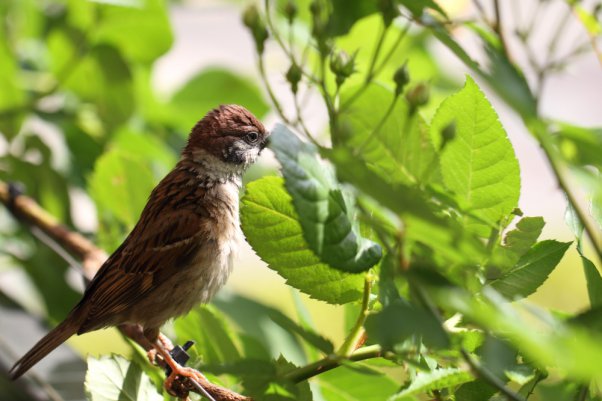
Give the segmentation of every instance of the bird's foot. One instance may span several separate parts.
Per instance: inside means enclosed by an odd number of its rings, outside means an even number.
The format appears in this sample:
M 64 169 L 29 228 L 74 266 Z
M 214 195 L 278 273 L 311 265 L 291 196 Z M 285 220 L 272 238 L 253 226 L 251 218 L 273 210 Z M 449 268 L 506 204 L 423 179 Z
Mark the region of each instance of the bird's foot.
M 192 381 L 202 387 L 201 383 L 208 381 L 205 376 L 199 371 L 189 367 L 183 367 L 178 365 L 173 367 L 170 375 L 165 379 L 164 386 L 169 394 L 181 398 L 186 398 L 190 390 L 195 388 L 188 381 Z

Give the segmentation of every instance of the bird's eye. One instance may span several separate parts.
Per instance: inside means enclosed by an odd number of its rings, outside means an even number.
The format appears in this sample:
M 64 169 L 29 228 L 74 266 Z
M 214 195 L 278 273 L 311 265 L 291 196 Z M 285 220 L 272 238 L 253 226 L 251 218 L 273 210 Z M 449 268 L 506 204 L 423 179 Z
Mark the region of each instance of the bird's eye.
M 259 138 L 259 134 L 256 132 L 249 132 L 245 137 L 246 141 L 249 143 L 253 144 L 257 142 Z

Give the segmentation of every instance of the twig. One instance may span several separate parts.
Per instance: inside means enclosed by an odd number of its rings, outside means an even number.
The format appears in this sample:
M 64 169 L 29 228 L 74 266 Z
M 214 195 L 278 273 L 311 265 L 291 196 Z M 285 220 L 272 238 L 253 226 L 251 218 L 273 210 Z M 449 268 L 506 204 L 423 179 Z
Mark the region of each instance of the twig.
M 502 22 L 501 9 L 499 0 L 494 0 L 494 6 L 495 18 L 494 23 L 492 27 L 499 37 L 502 48 L 505 55 L 510 59 L 510 55 L 507 43 L 503 29 Z
M 291 371 L 285 375 L 285 379 L 298 383 L 323 373 L 329 370 L 339 367 L 345 361 L 358 361 L 386 356 L 379 345 L 371 345 L 360 348 L 355 351 L 347 358 L 342 357 L 338 355 L 330 355 L 322 359 Z
M 91 280 L 96 272 L 107 258 L 106 253 L 80 234 L 70 230 L 61 224 L 51 215 L 43 209 L 32 199 L 26 196 L 14 193 L 6 183 L 0 181 L 0 200 L 16 218 L 31 227 L 36 227 L 46 234 L 62 247 L 83 261 L 83 274 L 87 280 Z M 245 397 L 230 390 L 206 381 L 199 383 L 193 383 L 191 379 L 187 379 L 191 386 L 190 390 L 199 393 L 198 386 L 202 386 L 216 401 L 252 401 L 250 397 Z M 117 327 L 123 334 L 142 346 L 144 349 L 148 349 L 149 340 L 140 337 L 140 331 L 137 325 L 128 324 Z
M 361 308 L 356 321 L 354 325 L 336 354 L 343 357 L 350 357 L 356 349 L 356 345 L 363 335 L 364 332 L 363 327 L 369 312 L 369 303 L 372 286 L 374 279 L 370 273 L 366 273 L 364 281 L 364 287 Z

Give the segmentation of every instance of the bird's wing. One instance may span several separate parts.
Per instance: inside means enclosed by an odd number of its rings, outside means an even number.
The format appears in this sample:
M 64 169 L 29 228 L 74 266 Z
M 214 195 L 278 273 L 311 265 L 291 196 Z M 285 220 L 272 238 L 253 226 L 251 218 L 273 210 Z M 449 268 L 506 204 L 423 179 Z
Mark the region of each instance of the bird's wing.
M 145 210 L 138 224 L 124 242 L 103 265 L 88 287 L 80 304 L 88 308 L 88 318 L 81 328 L 80 333 L 90 331 L 115 323 L 114 318 L 135 305 L 138 300 L 153 290 L 171 274 L 186 266 L 209 238 L 208 219 L 197 209 L 183 208 L 161 208 L 161 216 L 157 218 L 147 218 L 152 211 Z

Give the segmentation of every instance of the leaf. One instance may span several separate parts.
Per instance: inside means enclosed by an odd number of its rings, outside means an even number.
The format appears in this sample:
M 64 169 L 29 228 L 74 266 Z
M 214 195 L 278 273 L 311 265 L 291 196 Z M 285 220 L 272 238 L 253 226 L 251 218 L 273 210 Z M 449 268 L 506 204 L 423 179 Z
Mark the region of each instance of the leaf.
M 130 153 L 126 153 L 113 149 L 98 158 L 92 175 L 89 180 L 89 192 L 96 204 L 101 222 L 101 241 L 106 249 L 113 249 L 118 246 L 122 238 L 118 238 L 117 231 L 124 231 L 117 228 L 124 226 L 128 229 L 132 228 L 137 221 L 155 184 L 155 180 L 148 167 L 141 159 Z M 117 222 L 121 226 L 115 226 Z
M 423 13 L 425 8 L 429 8 L 434 10 L 441 14 L 442 16 L 446 16 L 445 12 L 439 6 L 435 1 L 431 0 L 396 0 L 396 2 L 402 5 L 411 11 L 411 12 L 415 18 L 420 18 Z
M 283 179 L 275 177 L 266 177 L 259 180 L 249 183 L 242 201 L 241 216 L 242 227 L 247 239 L 255 251 L 270 267 L 287 280 L 287 283 L 314 298 L 336 304 L 342 304 L 360 299 L 363 291 L 363 275 L 344 273 L 321 262 L 309 247 L 304 238 L 298 215 L 293 207 L 291 198 L 284 188 Z
M 587 166 L 591 165 L 602 169 L 602 127 L 596 127 L 590 128 L 577 126 L 566 123 L 558 123 L 559 129 L 554 133 L 561 156 L 569 163 L 575 165 Z
M 560 261 L 568 248 L 571 244 L 571 242 L 564 243 L 553 240 L 546 240 L 538 243 L 529 250 L 518 262 L 516 266 L 501 277 L 488 284 L 506 297 L 513 300 L 525 297 L 533 293 L 547 278 Z
M 220 316 L 217 310 L 208 305 L 203 305 L 194 309 L 184 317 L 175 321 L 175 330 L 179 341 L 183 343 L 189 340 L 195 341 L 195 350 L 205 364 L 216 364 L 231 363 L 242 358 L 235 341 L 235 335 L 226 322 L 224 318 Z
M 162 401 L 163 397 L 158 393 L 148 377 L 143 372 L 141 368 L 137 365 L 128 361 L 121 356 L 114 355 L 110 356 L 104 356 L 98 359 L 92 357 L 88 357 L 88 370 L 86 376 L 85 387 L 85 391 L 89 401 L 135 401 L 139 400 L 158 401 Z
M 410 115 L 409 108 L 405 99 L 397 99 L 394 109 L 382 124 L 387 108 L 382 106 L 390 104 L 395 96 L 391 91 L 382 86 L 372 83 L 350 106 L 344 109 L 339 118 L 340 124 L 344 128 L 346 137 L 342 138 L 348 148 L 353 149 L 356 157 L 362 159 L 370 169 L 389 182 L 407 184 L 426 184 L 433 178 L 431 173 L 438 170 L 438 161 L 428 131 L 428 127 L 418 113 Z M 341 93 L 341 103 L 345 104 L 357 91 L 359 87 L 349 87 Z
M 169 50 L 173 43 L 173 35 L 166 4 L 161 0 L 125 0 L 127 7 L 113 3 L 101 4 L 97 6 L 100 19 L 95 29 L 95 38 L 98 42 L 111 44 L 119 48 L 128 59 L 138 62 L 150 63 Z
M 93 47 L 87 56 L 82 59 L 74 68 L 73 73 L 69 75 L 64 84 L 66 88 L 79 96 L 82 101 L 92 103 L 95 107 L 95 111 L 102 122 L 106 132 L 111 132 L 117 127 L 125 122 L 134 112 L 134 91 L 132 81 L 132 76 L 129 65 L 120 52 L 114 47 L 102 44 Z M 58 53 L 55 58 L 62 56 Z
M 20 80 L 18 77 L 18 66 L 16 56 L 10 51 L 10 42 L 6 36 L 6 30 L 2 29 L 0 32 L 0 134 L 8 139 L 13 138 L 18 132 L 24 117 L 22 112 L 17 110 L 25 101 L 25 93 L 20 87 Z
M 456 390 L 455 395 L 457 400 L 468 401 L 478 401 L 489 400 L 498 390 L 494 387 L 493 387 L 483 380 L 479 379 L 463 384 Z
M 223 313 L 240 328 L 240 332 L 246 333 L 261 344 L 268 351 L 271 358 L 276 358 L 283 355 L 287 360 L 297 364 L 303 364 L 307 363 L 307 358 L 304 352 L 304 347 L 298 336 L 284 329 L 272 320 L 270 316 L 274 315 L 283 314 L 279 310 L 242 296 L 233 294 L 224 296 L 223 291 L 212 303 Z
M 382 253 L 379 245 L 359 235 L 357 224 L 354 220 L 352 205 L 348 196 L 342 192 L 331 168 L 321 161 L 314 146 L 300 141 L 295 134 L 279 123 L 273 131 L 271 137 L 271 148 L 281 164 L 287 190 L 291 194 L 295 210 L 299 215 L 304 237 L 311 248 L 322 261 L 337 269 L 349 272 L 359 272 L 364 271 L 375 265 L 380 260 Z
M 545 224 L 543 217 L 523 217 L 516 225 L 515 229 L 508 232 L 505 236 L 503 246 L 495 248 L 492 258 L 497 267 L 505 270 L 515 265 L 518 261 L 536 242 Z
M 427 372 L 419 372 L 409 386 L 400 392 L 389 398 L 389 401 L 401 400 L 405 397 L 412 395 L 423 394 L 430 391 L 455 386 L 472 381 L 474 378 L 470 372 L 456 368 L 442 368 Z
M 592 308 L 598 307 L 602 307 L 602 277 L 599 272 L 595 265 L 584 255 L 581 248 L 581 244 L 578 244 L 577 249 L 581 259 L 586 280 L 588 293 L 590 304 Z
M 377 8 L 375 3 L 370 1 L 365 1 L 351 2 L 344 0 L 332 0 L 331 2 L 332 10 L 326 28 L 330 36 L 338 36 L 345 35 L 353 26 L 358 20 L 371 14 L 376 12 Z
M 356 364 L 348 366 L 344 365 L 335 369 L 322 373 L 318 377 L 321 393 L 327 401 L 380 401 L 385 399 L 395 392 L 399 387 L 395 380 L 375 369 L 365 369 L 359 370 L 354 368 Z
M 430 293 L 437 305 L 447 311 L 464 315 L 464 320 L 489 331 L 503 338 L 515 346 L 523 357 L 539 366 L 561 366 L 568 376 L 581 380 L 588 380 L 601 377 L 598 361 L 602 358 L 602 349 L 600 336 L 578 327 L 574 327 L 554 317 L 534 305 L 524 307 L 519 303 L 510 305 L 496 293 L 486 289 L 480 297 L 456 288 L 440 287 L 431 289 Z
M 206 113 L 222 104 L 242 104 L 260 119 L 268 112 L 269 108 L 256 84 L 250 80 L 225 69 L 207 69 L 194 76 L 173 95 L 169 104 L 170 113 L 181 133 L 187 136 L 194 124 Z
M 395 345 L 400 343 L 412 336 L 416 336 L 426 345 L 430 347 L 444 347 L 449 344 L 447 337 L 436 318 L 428 311 L 409 303 L 402 298 L 398 298 L 396 301 L 389 304 L 379 312 L 368 316 L 365 325 L 366 330 L 370 339 L 379 343 L 386 349 L 392 349 Z
M 466 84 L 461 91 L 447 98 L 441 105 L 432 121 L 431 133 L 436 149 L 442 145 L 441 133 L 450 123 L 455 122 L 456 130 L 455 138 L 448 143 L 441 152 L 440 162 L 444 183 L 473 214 L 494 226 L 497 222 L 509 215 L 517 205 L 520 192 L 520 180 L 519 167 L 511 144 L 493 108 L 472 78 L 467 77 Z M 483 236 L 488 236 L 490 230 L 481 224 L 473 222 L 470 224 Z

